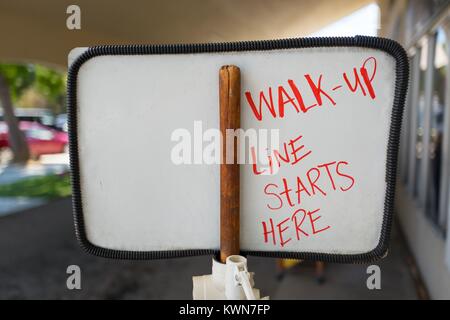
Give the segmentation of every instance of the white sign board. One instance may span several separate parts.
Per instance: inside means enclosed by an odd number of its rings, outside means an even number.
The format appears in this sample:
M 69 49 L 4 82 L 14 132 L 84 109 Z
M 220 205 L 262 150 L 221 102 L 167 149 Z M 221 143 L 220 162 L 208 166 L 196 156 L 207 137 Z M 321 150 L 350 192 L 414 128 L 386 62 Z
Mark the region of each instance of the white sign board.
M 240 43 L 168 46 L 127 46 L 93 47 L 81 54 L 72 65 L 69 74 L 70 151 L 73 180 L 76 229 L 81 243 L 91 253 L 113 258 L 146 259 L 216 253 L 219 248 L 220 165 L 215 161 L 220 140 L 216 134 L 219 124 L 218 70 L 224 65 L 237 65 L 241 71 L 241 125 L 245 139 L 240 140 L 244 159 L 241 169 L 240 245 L 243 254 L 343 262 L 369 261 L 383 256 L 387 249 L 392 216 L 397 154 L 402 113 L 408 78 L 408 65 L 404 50 L 392 40 L 356 36 L 355 38 L 301 39 Z

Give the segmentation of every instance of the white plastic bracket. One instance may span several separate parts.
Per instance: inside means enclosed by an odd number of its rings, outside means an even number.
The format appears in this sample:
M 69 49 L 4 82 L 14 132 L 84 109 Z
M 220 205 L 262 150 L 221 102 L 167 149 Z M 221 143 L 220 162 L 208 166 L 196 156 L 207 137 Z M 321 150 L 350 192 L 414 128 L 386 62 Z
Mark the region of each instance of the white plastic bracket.
M 228 257 L 225 264 L 219 262 L 213 259 L 212 264 L 212 275 L 196 276 L 193 277 L 193 300 L 213 300 L 217 299 L 236 300 L 260 300 L 260 291 L 254 287 L 254 273 L 248 272 L 247 265 L 247 260 L 244 256 L 234 255 Z M 265 300 L 270 299 L 267 297 L 261 298 Z

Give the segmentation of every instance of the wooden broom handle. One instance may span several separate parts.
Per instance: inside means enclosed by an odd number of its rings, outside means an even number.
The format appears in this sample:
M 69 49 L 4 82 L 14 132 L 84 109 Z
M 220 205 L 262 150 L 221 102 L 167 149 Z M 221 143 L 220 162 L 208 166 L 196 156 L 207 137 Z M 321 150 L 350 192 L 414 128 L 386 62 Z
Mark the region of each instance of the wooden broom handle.
M 231 255 L 238 255 L 240 252 L 240 221 L 239 217 L 240 205 L 240 194 L 239 167 L 237 153 L 237 139 L 233 141 L 234 148 L 233 163 L 226 163 L 227 156 L 226 152 L 227 148 L 226 129 L 236 129 L 240 128 L 240 68 L 231 65 L 222 66 L 219 72 L 219 92 L 220 114 L 220 128 L 222 135 L 222 161 L 220 165 L 220 259 L 222 263 L 225 263 L 226 258 Z

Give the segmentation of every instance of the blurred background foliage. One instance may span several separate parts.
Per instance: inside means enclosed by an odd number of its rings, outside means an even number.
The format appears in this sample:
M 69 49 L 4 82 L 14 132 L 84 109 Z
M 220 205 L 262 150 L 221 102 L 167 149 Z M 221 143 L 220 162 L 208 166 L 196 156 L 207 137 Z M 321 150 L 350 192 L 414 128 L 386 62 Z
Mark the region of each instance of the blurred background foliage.
M 12 100 L 15 106 L 24 108 L 41 107 L 48 108 L 56 114 L 65 112 L 66 73 L 55 70 L 39 64 L 22 64 L 0 63 L 0 73 L 7 82 Z

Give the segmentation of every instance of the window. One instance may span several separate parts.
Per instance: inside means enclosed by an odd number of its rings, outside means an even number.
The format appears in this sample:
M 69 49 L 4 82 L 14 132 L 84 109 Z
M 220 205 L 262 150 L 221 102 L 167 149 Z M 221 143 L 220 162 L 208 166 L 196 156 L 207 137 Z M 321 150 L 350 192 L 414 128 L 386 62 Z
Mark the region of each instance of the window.
M 413 71 L 410 76 L 409 87 L 405 103 L 403 120 L 402 125 L 401 137 L 400 146 L 400 155 L 399 159 L 400 163 L 399 165 L 401 181 L 407 186 L 409 182 L 410 154 L 411 144 L 411 131 L 412 111 L 413 103 L 412 105 L 413 94 L 411 91 L 413 79 Z M 414 65 L 415 55 L 409 56 L 409 63 L 411 69 Z
M 419 205 L 423 208 L 426 215 L 437 229 L 445 234 L 447 227 L 450 187 L 450 128 L 450 112 L 448 105 L 450 98 L 448 79 L 449 72 L 448 39 L 445 32 L 442 28 L 437 28 L 433 34 L 423 38 L 410 58 L 411 74 L 411 81 L 410 90 L 406 106 L 410 109 L 405 112 L 406 124 L 403 128 L 405 131 L 404 142 L 409 142 L 409 146 L 404 144 L 402 153 L 408 159 L 401 158 L 401 166 L 408 167 L 408 171 L 401 173 L 402 180 L 407 184 L 409 189 L 417 200 Z
M 425 97 L 426 75 L 428 64 L 428 39 L 424 38 L 421 45 L 420 50 L 420 59 L 419 66 L 418 79 L 413 79 L 418 82 L 419 87 L 418 92 L 417 101 L 415 105 L 417 109 L 416 112 L 416 125 L 415 166 L 415 170 L 414 175 L 415 175 L 413 192 L 416 197 L 419 193 L 421 180 L 420 177 L 420 171 L 422 159 L 424 152 L 423 148 L 424 146 L 423 136 L 424 134 L 424 122 L 426 98 Z
M 445 229 L 446 219 L 439 219 L 439 211 L 440 201 L 447 201 L 441 194 L 441 188 L 443 180 L 442 159 L 444 128 L 444 116 L 448 111 L 446 107 L 447 71 L 448 66 L 447 43 L 445 33 L 440 27 L 435 34 L 435 40 L 434 61 L 432 65 L 433 71 L 430 128 L 430 145 L 427 156 L 429 157 L 429 175 L 427 188 L 427 197 L 426 210 L 427 214 L 441 229 Z M 439 221 L 444 221 L 443 225 Z M 448 179 L 444 180 L 448 183 Z

